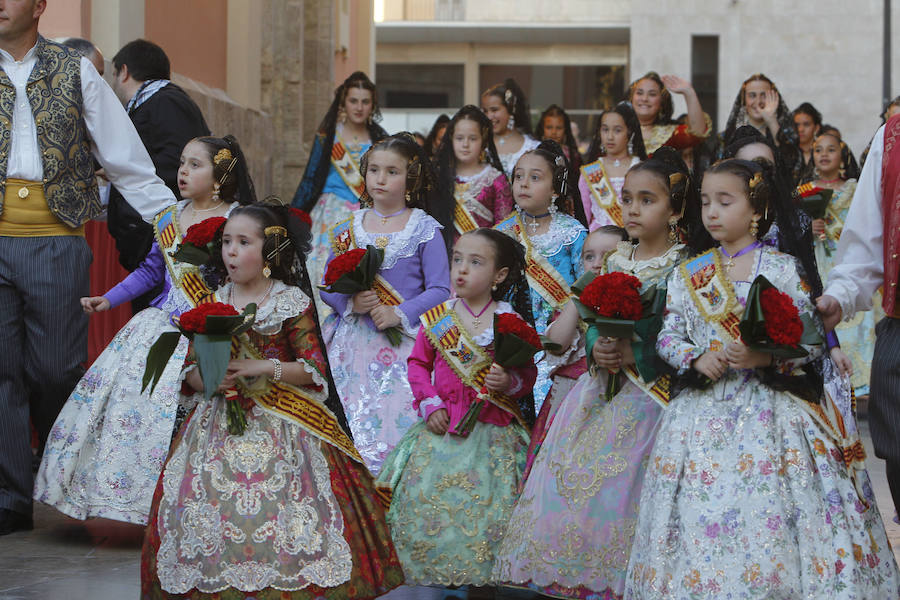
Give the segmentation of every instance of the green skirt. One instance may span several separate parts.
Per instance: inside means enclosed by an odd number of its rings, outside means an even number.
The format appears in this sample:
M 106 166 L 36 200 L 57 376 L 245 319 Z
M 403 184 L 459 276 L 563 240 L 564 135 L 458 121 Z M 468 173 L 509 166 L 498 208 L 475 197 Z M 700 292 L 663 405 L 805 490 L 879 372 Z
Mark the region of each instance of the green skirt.
M 478 421 L 469 437 L 432 434 L 421 421 L 408 431 L 384 462 L 376 484 L 392 488 L 392 500 L 387 520 L 408 584 L 450 586 L 490 584 L 495 554 L 504 536 L 509 518 L 518 496 L 517 489 L 524 469 L 529 438 L 523 428 L 515 422 L 504 428 Z

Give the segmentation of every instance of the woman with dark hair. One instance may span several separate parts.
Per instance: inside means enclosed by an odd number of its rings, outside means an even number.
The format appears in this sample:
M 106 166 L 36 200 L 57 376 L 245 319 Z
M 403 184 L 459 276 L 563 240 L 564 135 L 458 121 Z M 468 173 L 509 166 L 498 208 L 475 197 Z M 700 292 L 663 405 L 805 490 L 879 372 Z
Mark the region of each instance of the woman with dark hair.
M 720 136 L 722 147 L 731 144 L 734 133 L 742 125 L 750 125 L 771 139 L 785 165 L 791 166 L 795 163 L 798 151 L 796 134 L 788 107 L 772 81 L 762 73 L 756 73 L 744 81 L 736 97 L 725 129 Z
M 680 150 L 696 146 L 701 143 L 710 135 L 712 127 L 710 118 L 703 111 L 695 91 L 687 80 L 671 75 L 660 76 L 655 72 L 651 71 L 633 82 L 628 89 L 627 99 L 633 106 L 641 125 L 646 154 L 650 155 L 663 145 L 670 146 Z M 683 95 L 687 105 L 688 123 L 682 126 L 672 120 L 674 109 L 671 93 Z
M 625 100 L 601 115 L 588 152 L 587 163 L 581 167 L 578 188 L 590 231 L 607 224 L 624 227 L 620 202 L 620 197 L 625 175 L 632 166 L 647 158 L 640 123 L 630 103 Z
M 517 160 L 526 152 L 536 147 L 540 142 L 531 136 L 532 130 L 528 105 L 523 91 L 513 79 L 507 79 L 504 83 L 496 84 L 484 92 L 481 97 L 481 107 L 492 123 L 494 139 L 504 172 L 510 177 Z
M 799 184 L 809 175 L 813 168 L 812 154 L 814 141 L 822 125 L 822 115 L 810 102 L 804 102 L 794 109 L 792 116 L 793 125 L 797 134 L 797 159 L 792 167 L 794 186 Z
M 370 146 L 388 135 L 377 123 L 381 120 L 375 85 L 363 72 L 353 72 L 335 91 L 334 98 L 316 133 L 305 172 L 292 201 L 292 206 L 308 212 L 312 220 L 312 249 L 307 257 L 310 279 L 318 284 L 321 280 L 328 253 L 328 232 L 334 224 L 344 220 L 358 207 L 365 185 L 358 166 L 360 158 Z M 327 311 L 316 292 L 314 296 L 323 318 Z
M 486 115 L 476 106 L 468 105 L 460 109 L 449 122 L 442 144 L 437 153 L 436 162 L 438 189 L 442 198 L 442 205 L 454 207 L 453 211 L 454 239 L 479 227 L 492 227 L 507 217 L 514 207 L 509 181 L 503 170 L 493 141 L 492 124 Z
M 424 140 L 423 146 L 428 156 L 435 157 L 440 146 L 450 120 L 450 116 L 442 114 L 438 116 L 428 134 Z

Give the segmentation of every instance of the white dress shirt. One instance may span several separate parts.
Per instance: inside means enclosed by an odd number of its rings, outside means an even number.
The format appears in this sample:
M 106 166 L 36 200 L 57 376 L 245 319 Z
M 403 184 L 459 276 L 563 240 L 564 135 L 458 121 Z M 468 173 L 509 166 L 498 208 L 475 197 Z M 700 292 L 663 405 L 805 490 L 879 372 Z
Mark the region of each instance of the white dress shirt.
M 103 166 L 110 181 L 122 194 L 125 199 L 148 223 L 152 223 L 155 215 L 176 201 L 171 191 L 156 174 L 155 167 L 134 126 L 115 94 L 87 58 L 81 57 L 80 72 L 84 119 L 91 142 L 91 149 L 98 162 Z M 11 145 L 7 168 L 7 177 L 38 181 L 43 180 L 43 166 L 34 118 L 26 90 L 26 83 L 37 62 L 36 45 L 18 62 L 7 52 L 0 48 L 0 65 L 15 87 L 15 101 L 11 130 Z
M 882 198 L 882 169 L 885 126 L 881 126 L 874 137 L 842 230 L 835 259 L 835 266 L 828 275 L 825 294 L 833 297 L 840 303 L 844 320 L 851 320 L 856 312 L 870 310 L 873 304 L 873 295 L 884 284 L 884 274 Z

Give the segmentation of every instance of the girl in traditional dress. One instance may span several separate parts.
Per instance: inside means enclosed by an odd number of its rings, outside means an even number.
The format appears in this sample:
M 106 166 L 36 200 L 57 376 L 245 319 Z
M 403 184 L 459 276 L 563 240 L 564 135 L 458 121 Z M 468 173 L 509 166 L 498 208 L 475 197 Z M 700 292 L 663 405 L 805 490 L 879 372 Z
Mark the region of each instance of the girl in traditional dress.
M 462 234 L 480 227 L 492 227 L 507 217 L 513 208 L 512 195 L 508 179 L 499 160 L 493 140 L 491 122 L 477 106 L 469 105 L 460 109 L 449 123 L 445 137 L 447 143 L 442 145 L 438 153 L 436 163 L 439 190 L 444 204 L 454 207 L 454 240 Z
M 576 175 L 582 164 L 581 156 L 578 150 L 577 140 L 574 135 L 570 118 L 563 108 L 555 104 L 551 104 L 541 114 L 535 129 L 535 138 L 539 140 L 553 140 L 561 146 L 570 164 L 572 173 Z
M 237 141 L 231 135 L 224 138 L 203 137 L 192 140 L 183 149 L 177 181 L 184 200 L 159 214 L 154 225 L 155 241 L 141 265 L 103 296 L 81 298 L 81 303 L 86 313 L 102 312 L 135 298 L 161 284 L 164 290 L 148 307 L 133 317 L 118 333 L 79 382 L 60 413 L 49 436 L 33 492 L 34 498 L 76 518 L 101 517 L 143 525 L 147 522 L 153 491 L 169 449 L 179 404 L 180 372 L 189 343 L 183 336 L 154 390 L 141 390 L 148 349 L 163 332 L 175 330 L 170 319 L 206 300 L 212 292 L 196 266 L 174 260 L 170 254 L 178 247 L 187 228 L 211 217 L 228 215 L 235 203 L 251 203 L 255 198 L 246 165 Z
M 352 74 L 336 89 L 332 103 L 317 131 L 304 174 L 291 204 L 309 213 L 312 220 L 312 248 L 307 258 L 310 277 L 313 282 L 321 281 L 329 250 L 329 231 L 335 224 L 345 220 L 358 208 L 366 184 L 359 168 L 360 157 L 374 144 L 388 135 L 378 123 L 381 119 L 375 85 L 364 73 L 357 71 Z M 318 293 L 314 292 L 319 311 L 324 319 L 329 309 L 318 301 Z
M 513 191 L 517 211 L 495 227 L 525 245 L 529 261 L 526 273 L 531 287 L 532 310 L 538 332 L 542 334 L 569 299 L 571 285 L 582 274 L 581 261 L 582 248 L 587 231 L 582 222 L 564 212 L 570 190 L 568 184 L 568 165 L 561 147 L 553 141 L 544 141 L 535 149 L 524 154 L 516 164 L 513 180 Z M 535 403 L 538 411 L 547 395 L 551 384 L 550 373 L 562 365 L 539 359 L 537 381 L 534 388 Z
M 644 473 L 668 396 L 669 376 L 645 380 L 636 366 L 636 357 L 652 365 L 656 355 L 632 352 L 632 340 L 603 338 L 591 329 L 586 336 L 598 371 L 585 373 L 561 403 L 516 506 L 495 565 L 495 579 L 516 586 L 527 586 L 553 597 L 621 599 Z M 640 278 L 643 292 L 656 286 L 664 289 L 666 277 L 687 254 L 680 240 L 680 221 L 691 191 L 688 170 L 674 149 L 662 148 L 649 161 L 638 164 L 627 173 L 622 200 L 629 236 L 639 243 L 621 242 L 614 252 L 586 258 L 595 273 L 624 272 Z M 604 400 L 609 370 L 621 369 L 626 381 L 610 403 Z
M 256 319 L 251 329 L 239 337 L 220 390 L 235 392 L 248 422 L 244 434 L 229 434 L 225 402 L 219 395 L 208 401 L 201 399 L 176 440 L 158 483 L 142 555 L 142 598 L 177 598 L 258 599 L 373 598 L 401 584 L 402 574 L 370 476 L 352 443 L 329 373 L 303 263 L 303 250 L 308 247 L 309 230 L 281 204 L 244 207 L 234 210 L 221 235 L 220 269 L 231 280 L 216 292 L 216 300 L 243 310 L 248 303 L 257 304 Z M 192 350 L 187 361 L 185 383 L 201 393 L 204 385 Z
M 792 111 L 792 120 L 797 136 L 797 148 L 796 159 L 792 167 L 793 184 L 798 185 L 809 178 L 814 168 L 813 159 L 813 148 L 814 142 L 823 124 L 821 113 L 810 102 L 804 102 Z
M 540 141 L 533 138 L 528 104 L 523 91 L 513 79 L 508 79 L 503 83 L 494 85 L 481 95 L 481 107 L 492 123 L 494 140 L 499 154 L 500 161 L 507 176 L 511 178 L 514 165 L 524 153 L 536 147 Z
M 678 392 L 665 410 L 646 472 L 634 542 L 625 583 L 625 598 L 643 599 L 696 597 L 877 599 L 899 597 L 900 579 L 863 461 L 859 439 L 850 436 L 832 395 L 823 393 L 821 369 L 822 346 L 804 346 L 810 355 L 797 359 L 784 359 L 745 347 L 733 324 L 739 320 L 752 281 L 762 274 L 821 331 L 806 283 L 799 277 L 795 259 L 757 241 L 777 212 L 779 220 L 786 208 L 774 193 L 772 180 L 757 163 L 731 159 L 715 164 L 703 177 L 701 218 L 706 231 L 718 246 L 694 246 L 702 254 L 682 262 L 669 279 L 666 314 L 656 347 L 661 357 L 678 371 Z
M 322 300 L 334 310 L 323 326 L 334 379 L 356 446 L 372 473 L 377 474 L 385 457 L 417 419 L 407 375 L 407 359 L 413 348 L 420 315 L 449 298 L 449 266 L 445 235 L 450 235 L 451 209 L 434 201 L 434 177 L 429 159 L 409 134 L 399 134 L 385 139 L 371 148 L 362 159 L 361 170 L 365 177 L 364 210 L 357 211 L 351 218 L 333 227 L 330 233 L 331 258 L 352 249 L 371 245 L 385 250 L 375 289 L 353 295 L 322 292 Z M 398 325 L 404 334 L 398 348 L 391 344 L 384 330 Z M 429 212 L 439 215 L 437 221 Z
M 520 404 L 530 401 L 536 373 L 533 363 L 506 370 L 493 362 L 494 314 L 517 313 L 530 320 L 530 304 L 523 247 L 497 230 L 479 229 L 461 236 L 453 250 L 451 274 L 456 297 L 426 312 L 409 363 L 409 378 L 420 418 L 386 460 L 376 483 L 393 491 L 388 519 L 407 582 L 425 585 L 454 586 L 485 586 L 491 582 L 491 563 L 517 496 L 528 439 L 525 416 Z M 456 429 L 483 387 L 494 392 L 467 436 Z
M 709 136 L 712 130 L 712 123 L 708 115 L 703 112 L 696 93 L 689 81 L 673 75 L 661 76 L 652 71 L 630 84 L 627 98 L 634 108 L 641 125 L 644 146 L 648 155 L 652 155 L 659 147 L 668 146 L 681 150 L 699 145 Z M 679 94 L 683 96 L 687 106 L 687 124 L 679 124 L 672 119 L 674 110 L 671 93 Z
M 856 188 L 858 168 L 838 130 L 825 124 L 814 141 L 813 148 L 814 171 L 810 180 L 814 186 L 833 190 L 831 199 L 826 210 L 825 218 L 812 220 L 812 231 L 815 238 L 815 253 L 821 279 L 827 284 L 828 276 L 833 266 L 838 241 Z M 840 340 L 840 347 L 851 363 L 851 383 L 858 397 L 868 394 L 871 364 L 874 353 L 875 325 L 884 315 L 879 302 L 881 292 L 876 292 L 872 311 L 858 313 L 851 321 L 840 323 L 835 330 Z
M 758 73 L 749 77 L 742 85 L 735 100 L 725 129 L 719 137 L 723 148 L 731 143 L 735 130 L 744 125 L 753 126 L 773 142 L 784 164 L 788 166 L 795 164 L 798 151 L 796 134 L 790 112 L 774 83 L 763 74 Z
M 620 202 L 620 198 L 625 174 L 632 166 L 647 158 L 640 125 L 632 106 L 627 102 L 620 102 L 613 109 L 606 111 L 601 115 L 589 152 L 586 165 L 582 166 L 578 186 L 589 229 L 592 231 L 604 225 L 624 226 Z

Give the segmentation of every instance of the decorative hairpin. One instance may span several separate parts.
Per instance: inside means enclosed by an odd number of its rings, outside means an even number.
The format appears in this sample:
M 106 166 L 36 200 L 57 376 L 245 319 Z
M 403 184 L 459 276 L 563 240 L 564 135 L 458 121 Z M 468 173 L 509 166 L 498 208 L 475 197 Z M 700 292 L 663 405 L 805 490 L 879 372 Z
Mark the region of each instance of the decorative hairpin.
M 268 261 L 273 260 L 277 267 L 280 263 L 280 252 L 287 248 L 290 242 L 286 228 L 280 225 L 265 227 L 264 232 L 265 237 L 274 236 L 275 238 L 275 248 L 267 255 L 266 260 Z
M 761 183 L 763 178 L 761 172 L 756 172 L 751 178 L 748 183 L 749 189 L 752 190 L 759 184 Z
M 229 160 L 233 160 L 233 156 L 230 150 L 226 148 L 222 148 L 215 154 L 213 162 L 217 165 L 224 161 Z
M 558 167 L 564 166 L 565 165 L 565 161 L 562 155 L 557 155 L 554 160 L 554 164 Z

